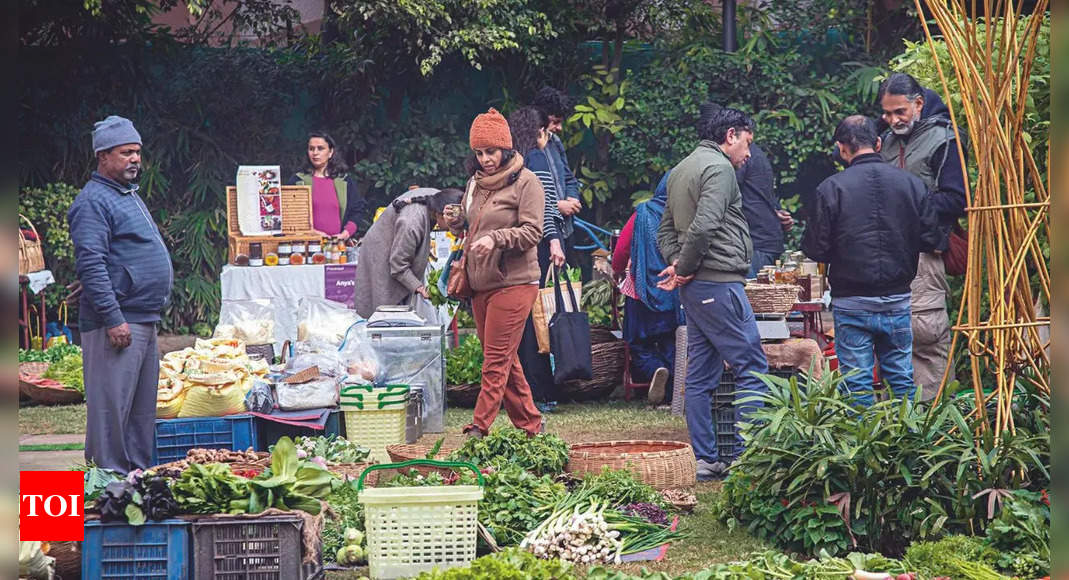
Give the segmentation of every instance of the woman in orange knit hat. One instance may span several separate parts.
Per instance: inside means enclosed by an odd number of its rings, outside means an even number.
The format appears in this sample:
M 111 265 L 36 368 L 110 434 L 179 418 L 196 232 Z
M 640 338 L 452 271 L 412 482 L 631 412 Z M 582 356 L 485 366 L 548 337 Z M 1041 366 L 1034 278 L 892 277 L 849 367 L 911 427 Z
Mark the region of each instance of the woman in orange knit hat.
M 450 224 L 455 233 L 465 233 L 466 273 L 473 293 L 472 308 L 484 356 L 481 385 L 472 423 L 463 429 L 469 437 L 483 437 L 495 420 L 502 403 L 512 423 L 532 436 L 543 430 L 542 417 L 534 403 L 517 354 L 525 323 L 537 296 L 540 273 L 536 249 L 543 236 L 544 194 L 540 180 L 525 167 L 522 156 L 514 150 L 508 122 L 492 107 L 487 113 L 478 115 L 471 126 L 469 140 L 474 156 L 467 162 L 471 175 L 458 212 Z

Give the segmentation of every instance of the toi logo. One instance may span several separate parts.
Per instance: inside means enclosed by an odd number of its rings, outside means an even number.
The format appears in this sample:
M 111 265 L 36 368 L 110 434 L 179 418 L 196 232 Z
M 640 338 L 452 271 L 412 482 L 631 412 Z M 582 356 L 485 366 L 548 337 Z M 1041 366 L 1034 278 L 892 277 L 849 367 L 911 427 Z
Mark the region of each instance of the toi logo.
M 21 471 L 20 476 L 20 541 L 82 541 L 84 532 L 84 474 L 79 471 Z

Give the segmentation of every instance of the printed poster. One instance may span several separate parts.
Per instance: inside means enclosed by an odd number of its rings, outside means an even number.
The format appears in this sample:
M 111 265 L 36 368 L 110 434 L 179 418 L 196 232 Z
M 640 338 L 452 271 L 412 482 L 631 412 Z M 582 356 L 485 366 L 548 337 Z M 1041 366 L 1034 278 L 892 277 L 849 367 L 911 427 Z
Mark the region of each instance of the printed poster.
M 324 269 L 325 283 L 325 298 L 337 302 L 344 304 L 351 309 L 355 308 L 355 280 L 356 264 L 327 264 Z
M 280 166 L 243 166 L 238 167 L 236 182 L 239 227 L 243 235 L 270 235 L 282 232 Z

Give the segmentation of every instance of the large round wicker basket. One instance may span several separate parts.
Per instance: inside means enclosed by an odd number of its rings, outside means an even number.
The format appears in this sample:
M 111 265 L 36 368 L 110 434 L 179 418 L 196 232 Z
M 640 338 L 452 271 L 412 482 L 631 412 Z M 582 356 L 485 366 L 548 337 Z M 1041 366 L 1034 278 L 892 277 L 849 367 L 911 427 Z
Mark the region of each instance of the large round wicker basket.
M 431 451 L 431 446 L 415 444 L 398 444 L 396 445 L 388 445 L 386 448 L 387 452 L 390 457 L 392 462 L 399 463 L 416 459 L 426 459 L 426 455 Z M 444 475 L 448 475 L 454 472 L 449 468 L 437 468 L 430 466 L 412 466 L 410 469 L 414 469 L 425 476 L 436 471 Z M 439 460 L 443 460 L 457 448 L 443 445 L 433 459 Z
M 658 489 L 674 489 L 690 487 L 696 485 L 696 462 L 691 445 L 675 441 L 654 441 L 632 440 L 588 443 L 572 445 L 569 451 L 569 458 L 566 471 L 578 475 L 600 472 L 605 465 L 614 470 L 625 469 L 632 471 L 638 479 Z
M 336 476 L 344 480 L 357 480 L 364 471 L 373 464 L 371 463 L 339 463 L 337 464 L 327 464 L 327 470 Z M 365 479 L 366 483 L 373 486 L 377 482 L 380 471 L 371 471 Z
M 473 382 L 475 383 L 457 384 L 446 384 L 446 394 L 447 402 L 452 406 L 471 408 L 475 406 L 481 389 L 481 382 Z
M 84 400 L 84 396 L 81 392 L 67 387 L 55 380 L 43 378 L 43 374 L 50 367 L 49 363 L 43 362 L 25 362 L 19 364 L 19 389 L 20 395 L 24 395 L 38 404 L 49 405 L 56 405 L 80 403 Z
M 756 313 L 784 314 L 790 311 L 798 300 L 801 288 L 795 285 L 787 284 L 766 284 L 750 283 L 745 286 L 745 292 L 753 310 Z
M 625 341 L 621 340 L 608 341 L 591 345 L 592 363 L 592 377 L 588 380 L 579 380 L 567 381 L 560 386 L 560 391 L 565 398 L 579 401 L 600 399 L 606 397 L 622 384 L 626 345 Z

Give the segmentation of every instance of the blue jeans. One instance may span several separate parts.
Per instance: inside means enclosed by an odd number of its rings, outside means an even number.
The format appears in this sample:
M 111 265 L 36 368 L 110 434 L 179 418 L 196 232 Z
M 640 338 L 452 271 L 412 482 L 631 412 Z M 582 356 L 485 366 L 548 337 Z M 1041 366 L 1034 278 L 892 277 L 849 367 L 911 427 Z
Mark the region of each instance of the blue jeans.
M 758 272 L 765 266 L 775 264 L 776 259 L 781 255 L 777 253 L 764 252 L 755 248 L 752 255 L 751 268 L 747 276 L 749 278 L 756 278 Z
M 873 369 L 878 359 L 880 378 L 890 386 L 896 398 L 912 397 L 915 391 L 912 363 L 912 344 L 913 340 L 910 310 L 906 309 L 884 312 L 872 312 L 835 308 L 833 312 L 835 329 L 835 347 L 841 371 L 844 375 L 854 368 L 858 370 L 844 380 L 847 388 L 855 394 L 859 403 L 870 406 L 873 402 Z
M 688 354 L 685 393 L 685 412 L 692 445 L 697 459 L 709 462 L 730 461 L 735 457 L 720 457 L 717 445 L 716 427 L 712 414 L 712 401 L 724 370 L 725 359 L 732 366 L 737 378 L 735 401 L 750 395 L 741 391 L 767 392 L 767 386 L 752 373 L 767 373 L 767 362 L 762 348 L 754 314 L 741 284 L 692 281 L 680 289 L 680 297 L 686 314 L 688 338 Z M 754 403 L 749 403 L 746 408 L 734 404 L 735 422 L 742 420 L 753 410 Z M 736 453 L 742 449 L 743 439 L 736 433 Z

